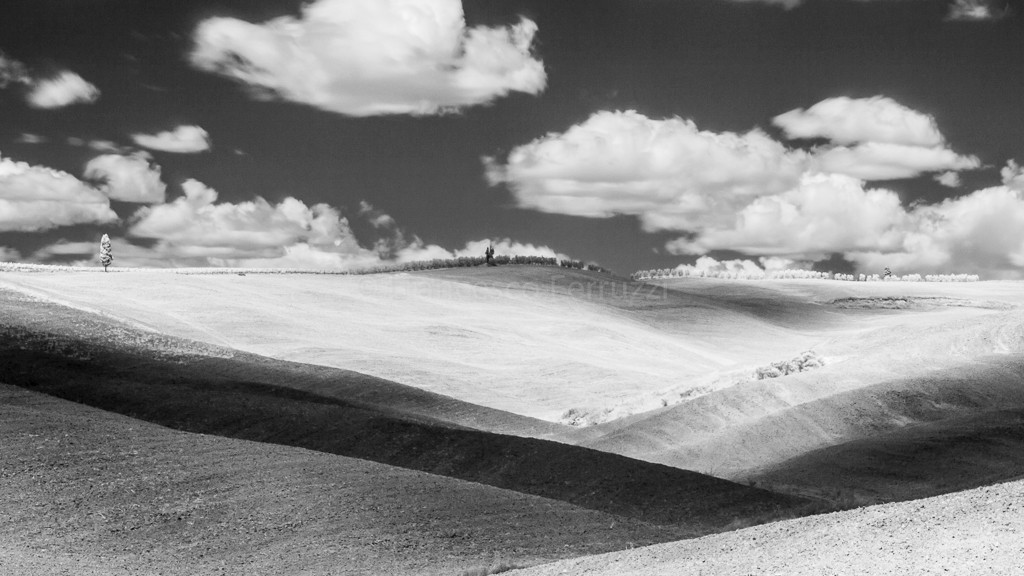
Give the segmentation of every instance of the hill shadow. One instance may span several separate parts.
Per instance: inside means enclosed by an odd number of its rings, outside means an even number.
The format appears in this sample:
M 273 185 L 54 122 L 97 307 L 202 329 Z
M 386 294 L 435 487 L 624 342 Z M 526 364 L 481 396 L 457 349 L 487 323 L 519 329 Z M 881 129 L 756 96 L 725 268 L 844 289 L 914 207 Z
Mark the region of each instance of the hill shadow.
M 0 381 L 180 430 L 299 447 L 393 465 L 559 500 L 586 508 L 653 523 L 684 527 L 694 535 L 720 530 L 739 520 L 750 523 L 806 512 L 806 501 L 692 472 L 556 442 L 480 431 L 466 425 L 387 406 L 387 386 L 381 392 L 345 394 L 376 382 L 354 379 L 351 372 L 307 368 L 249 354 L 229 353 L 204 345 L 137 330 L 110 320 L 53 304 L 4 294 L 0 336 Z

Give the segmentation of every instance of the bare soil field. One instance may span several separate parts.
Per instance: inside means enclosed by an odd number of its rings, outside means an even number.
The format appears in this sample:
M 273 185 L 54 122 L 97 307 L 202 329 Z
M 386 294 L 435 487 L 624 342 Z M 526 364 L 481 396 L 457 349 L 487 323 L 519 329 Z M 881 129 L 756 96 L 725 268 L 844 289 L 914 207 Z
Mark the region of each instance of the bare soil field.
M 780 522 L 695 539 L 569 560 L 506 573 L 510 576 L 586 575 L 591 576 L 645 576 L 662 573 L 683 576 L 727 575 L 832 576 L 969 575 L 1012 576 L 1020 573 L 1020 560 L 1024 555 L 1024 481 L 1015 481 L 922 500 L 874 506 Z
M 834 573 L 965 572 L 945 551 L 958 550 L 1003 571 L 1004 527 L 1020 528 L 1001 516 L 1019 485 L 1001 483 L 989 492 L 959 492 L 1024 477 L 1024 282 L 935 283 L 674 279 L 640 283 L 597 273 L 541 267 L 511 266 L 363 276 L 268 275 L 182 275 L 167 271 L 116 273 L 5 273 L 0 276 L 0 381 L 180 430 L 318 451 L 324 457 L 358 459 L 506 491 L 625 521 L 633 533 L 609 533 L 604 550 L 697 536 L 820 511 L 946 495 L 918 509 L 911 503 L 861 509 L 706 537 L 637 553 L 616 572 L 606 558 L 557 565 L 571 573 L 831 573 L 831 565 L 786 557 L 819 553 L 839 564 Z M 523 544 L 518 553 L 529 561 L 569 557 Z M 860 538 L 881 552 L 873 557 L 840 541 Z M 411 488 L 397 505 L 415 508 L 426 495 Z M 956 522 L 963 522 L 966 540 L 952 542 Z M 952 502 L 957 514 L 943 515 L 935 503 Z M 994 503 L 970 512 L 982 493 Z
M 387 396 L 348 392 L 356 388 L 349 373 L 312 370 L 319 378 L 309 379 L 306 367 L 132 329 L 111 320 L 36 299 L 0 292 L 0 311 L 0 381 L 182 430 L 295 446 L 415 469 L 556 499 L 612 513 L 675 526 L 695 534 L 717 530 L 735 520 L 774 516 L 804 504 L 791 498 L 693 472 L 557 442 L 489 432 L 399 409 L 387 403 Z M 358 380 L 366 388 L 374 382 Z
M 490 565 L 519 565 L 700 535 L 742 525 L 804 514 L 820 505 L 695 473 L 560 443 L 475 429 L 470 423 L 540 435 L 552 424 L 490 409 L 475 410 L 464 403 L 351 372 L 286 362 L 142 330 L 115 320 L 0 289 L 0 381 L 18 386 L 0 385 L 0 470 L 5 516 L 0 517 L 0 567 L 18 575 L 156 573 L 448 574 Z
M 162 574 L 189 575 L 228 574 L 452 574 L 493 563 L 496 558 L 521 565 L 667 540 L 673 531 L 543 498 L 362 460 L 284 446 L 181 432 L 15 387 L 0 384 L 0 573 L 20 576 Z

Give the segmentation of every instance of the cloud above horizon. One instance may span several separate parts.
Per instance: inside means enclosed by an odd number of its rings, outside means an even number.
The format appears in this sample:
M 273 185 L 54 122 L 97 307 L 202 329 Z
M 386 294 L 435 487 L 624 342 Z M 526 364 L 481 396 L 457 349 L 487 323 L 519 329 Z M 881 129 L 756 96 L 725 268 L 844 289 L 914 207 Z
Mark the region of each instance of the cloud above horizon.
M 350 259 L 374 259 L 374 253 L 360 247 L 351 232 L 348 222 L 336 209 L 324 204 L 308 205 L 290 196 L 277 204 L 272 204 L 260 197 L 242 203 L 218 202 L 218 192 L 192 178 L 182 184 L 184 195 L 168 203 L 142 208 L 131 217 L 128 237 L 157 240 L 157 251 L 172 259 L 209 258 L 222 261 L 281 258 L 292 252 L 314 250 L 340 262 Z
M 151 162 L 152 158 L 147 153 L 135 153 L 130 155 L 106 154 L 92 158 L 85 166 L 84 177 L 96 182 L 96 187 L 113 200 L 136 203 L 158 204 L 165 202 L 166 185 L 161 178 L 161 167 Z
M 656 121 L 636 112 L 599 112 L 563 133 L 552 133 L 512 150 L 505 163 L 485 157 L 485 172 L 492 185 L 505 184 L 521 208 L 586 217 L 637 216 L 646 231 L 672 230 L 687 233 L 665 247 L 673 254 L 698 255 L 719 249 L 803 261 L 819 260 L 839 252 L 858 265 L 873 266 L 881 261 L 915 265 L 922 272 L 949 270 L 1011 274 L 1024 247 L 1024 233 L 1011 225 L 1023 203 L 1009 184 L 1024 181 L 1019 167 L 1011 160 L 1003 171 L 1005 186 L 979 191 L 932 206 L 903 207 L 896 191 L 866 185 L 871 181 L 931 175 L 946 187 L 960 185 L 959 170 L 980 168 L 980 159 L 950 151 L 934 119 L 881 96 L 869 99 L 828 99 L 806 110 L 798 109 L 775 117 L 785 132 L 794 137 L 832 140 L 807 150 L 786 147 L 755 128 L 746 134 L 701 132 L 692 121 L 675 118 Z M 986 225 L 1002 233 L 998 238 L 985 233 Z M 991 242 L 971 240 L 972 233 Z M 985 222 L 973 227 L 965 222 Z
M 299 17 L 284 16 L 259 24 L 228 17 L 214 17 L 203 21 L 196 27 L 190 61 L 199 69 L 235 79 L 249 87 L 256 98 L 278 98 L 352 116 L 396 114 L 429 115 L 488 103 L 513 91 L 537 95 L 546 87 L 545 65 L 531 54 L 537 24 L 525 18 L 507 27 L 466 26 L 461 0 L 316 0 L 304 6 Z
M 885 180 L 915 177 L 928 172 L 953 172 L 978 168 L 981 164 L 977 157 L 960 155 L 949 149 L 934 117 L 914 110 L 884 96 L 857 99 L 845 97 L 826 98 L 807 109 L 798 108 L 774 117 L 772 121 L 790 139 L 827 139 L 832 144 L 814 148 L 814 169 L 823 172 L 844 174 L 867 180 Z
M 154 134 L 137 133 L 131 135 L 132 140 L 139 146 L 150 149 L 164 152 L 188 154 L 204 152 L 210 150 L 211 146 L 208 132 L 199 126 L 191 125 L 179 125 L 174 130 L 164 131 Z
M 76 73 L 69 70 L 60 70 L 48 77 L 34 77 L 25 64 L 8 56 L 0 50 L 0 89 L 5 89 L 12 85 L 24 87 L 27 91 L 24 95 L 26 103 L 31 107 L 43 109 L 52 109 L 61 108 L 74 104 L 95 102 L 100 96 L 100 90 Z
M 823 100 L 806 109 L 798 108 L 774 117 L 773 124 L 782 129 L 789 139 L 825 138 L 837 144 L 852 144 L 864 142 L 875 142 L 930 147 L 943 145 L 945 141 L 934 118 L 929 115 L 918 112 L 884 96 L 876 96 L 868 98 L 833 97 Z
M 609 217 L 616 214 L 636 215 L 647 231 L 688 229 L 711 217 L 730 214 L 750 199 L 762 194 L 782 192 L 797 183 L 809 160 L 807 153 L 788 149 L 758 129 L 742 134 L 700 131 L 693 121 L 677 118 L 654 120 L 634 111 L 599 112 L 563 133 L 552 133 L 514 149 L 504 164 L 485 157 L 486 173 L 491 184 L 507 183 L 520 207 L 546 212 L 588 217 Z
M 838 252 L 862 270 L 877 271 L 887 266 L 907 272 L 924 273 L 941 272 L 978 273 L 998 277 L 1019 277 L 1024 263 L 1024 194 L 1004 186 L 992 187 L 930 205 L 920 204 L 907 208 L 901 206 L 897 193 L 883 188 L 866 188 L 863 181 L 844 175 L 807 174 L 798 187 L 783 194 L 759 198 L 739 212 L 729 226 L 718 226 L 702 229 L 692 238 L 679 238 L 665 246 L 673 254 L 700 254 L 719 249 L 735 250 L 747 254 L 770 255 L 796 260 L 820 260 Z
M 85 104 L 95 102 L 100 96 L 100 90 L 76 73 L 64 70 L 52 77 L 34 81 L 30 90 L 26 96 L 26 102 L 34 108 L 49 109 L 61 108 L 75 104 Z
M 111 209 L 108 197 L 100 191 L 66 172 L 0 157 L 0 232 L 16 231 L 36 232 L 78 224 L 104 224 L 117 221 L 119 216 Z

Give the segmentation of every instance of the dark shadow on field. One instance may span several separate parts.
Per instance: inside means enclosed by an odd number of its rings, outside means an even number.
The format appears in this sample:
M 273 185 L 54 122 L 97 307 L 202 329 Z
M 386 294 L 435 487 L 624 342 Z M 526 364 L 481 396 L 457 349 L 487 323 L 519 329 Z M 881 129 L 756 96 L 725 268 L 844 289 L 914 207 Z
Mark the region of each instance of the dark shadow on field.
M 746 524 L 807 512 L 807 502 L 799 498 L 785 496 L 700 474 L 594 450 L 544 440 L 492 433 L 387 406 L 387 394 L 345 397 L 344 390 L 354 390 L 353 373 L 317 369 L 193 343 L 135 330 L 103 318 L 50 304 L 1 293 L 0 313 L 0 378 L 3 382 L 181 430 L 300 447 L 403 467 L 550 498 L 625 517 L 682 528 L 691 535 L 715 532 L 740 521 Z M 363 387 L 376 384 L 360 380 Z

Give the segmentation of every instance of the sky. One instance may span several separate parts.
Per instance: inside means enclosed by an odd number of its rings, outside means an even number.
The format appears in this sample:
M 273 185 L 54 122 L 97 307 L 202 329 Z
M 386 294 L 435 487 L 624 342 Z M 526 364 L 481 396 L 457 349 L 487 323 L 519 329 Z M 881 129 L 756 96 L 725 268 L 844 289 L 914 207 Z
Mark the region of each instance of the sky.
M 598 263 L 619 273 L 711 261 L 867 273 L 978 273 L 984 278 L 1024 278 L 1024 7 L 1019 0 L 469 0 L 175 0 L 10 0 L 0 21 L 0 261 L 98 265 L 99 237 L 112 238 L 115 266 L 223 266 L 351 269 L 413 260 L 481 254 L 489 242 L 501 253 L 557 255 Z

